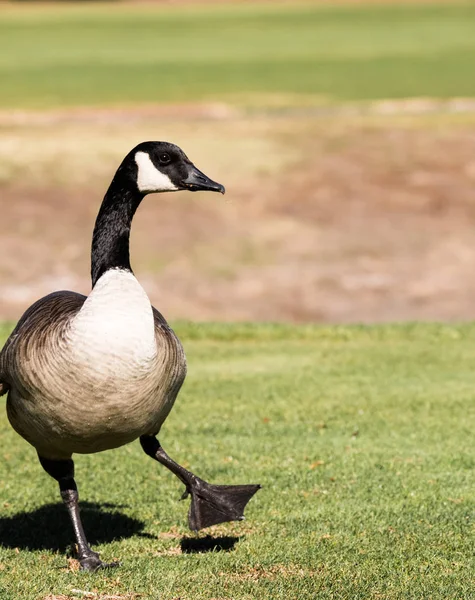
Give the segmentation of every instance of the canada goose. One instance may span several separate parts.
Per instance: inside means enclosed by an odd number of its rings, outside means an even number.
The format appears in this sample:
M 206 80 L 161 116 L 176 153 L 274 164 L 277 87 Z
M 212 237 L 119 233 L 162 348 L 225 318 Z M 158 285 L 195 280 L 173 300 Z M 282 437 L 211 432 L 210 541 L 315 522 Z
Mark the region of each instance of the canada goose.
M 181 344 L 161 314 L 154 308 L 132 272 L 129 260 L 129 238 L 132 219 L 144 196 L 150 193 L 183 190 L 206 190 L 224 193 L 225 189 L 198 170 L 178 146 L 164 142 L 144 142 L 135 147 L 125 158 L 118 169 L 102 202 L 94 228 L 91 257 L 92 291 L 88 297 L 69 291 L 55 292 L 38 300 L 23 315 L 0 353 L 0 395 L 7 393 L 7 414 L 12 427 L 36 449 L 42 466 L 59 484 L 62 499 L 69 513 L 77 543 L 79 563 L 82 569 L 92 571 L 116 564 L 104 564 L 88 544 L 80 519 L 77 488 L 74 478 L 73 453 L 93 453 L 118 447 L 139 438 L 144 452 L 171 470 L 186 486 L 184 496 L 192 495 L 188 518 L 190 529 L 196 530 L 222 522 L 242 519 L 245 506 L 260 485 L 211 485 L 176 463 L 165 453 L 156 436 L 169 413 L 186 374 L 186 360 Z

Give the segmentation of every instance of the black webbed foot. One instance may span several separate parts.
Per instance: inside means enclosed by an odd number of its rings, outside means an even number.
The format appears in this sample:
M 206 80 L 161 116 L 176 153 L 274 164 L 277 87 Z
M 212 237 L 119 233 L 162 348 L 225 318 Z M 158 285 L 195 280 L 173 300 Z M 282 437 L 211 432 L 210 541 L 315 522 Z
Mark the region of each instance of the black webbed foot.
M 190 529 L 196 531 L 220 523 L 244 519 L 243 511 L 250 499 L 262 487 L 258 485 L 212 485 L 201 479 L 174 461 L 168 456 L 154 436 L 142 436 L 140 440 L 144 451 L 150 456 L 165 466 L 177 476 L 187 486 L 181 499 L 192 496 L 188 519 Z
M 105 563 L 100 560 L 98 553 L 90 551 L 92 552 L 86 556 L 79 558 L 80 569 L 86 571 L 91 572 L 95 572 L 103 569 L 107 569 L 116 567 L 120 565 L 120 562 Z
M 244 510 L 251 497 L 262 487 L 258 485 L 218 485 L 210 484 L 194 475 L 192 482 L 188 484 L 184 495 L 191 494 L 191 503 L 188 516 L 189 529 L 195 531 L 224 522 L 242 520 L 244 519 Z
M 80 569 L 85 571 L 94 572 L 99 570 L 118 566 L 121 563 L 105 563 L 100 560 L 99 554 L 91 550 L 86 538 L 82 524 L 79 511 L 79 500 L 77 488 L 74 478 L 74 464 L 71 459 L 61 460 L 46 459 L 39 455 L 40 462 L 46 472 L 58 481 L 62 499 L 68 511 L 71 521 L 76 539 L 78 560 L 80 564 Z

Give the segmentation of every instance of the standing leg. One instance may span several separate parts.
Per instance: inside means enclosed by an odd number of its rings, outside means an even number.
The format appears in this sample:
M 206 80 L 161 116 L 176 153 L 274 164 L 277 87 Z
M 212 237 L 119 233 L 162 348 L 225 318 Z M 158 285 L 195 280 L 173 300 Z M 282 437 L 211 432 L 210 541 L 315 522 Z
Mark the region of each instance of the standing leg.
M 46 472 L 52 477 L 58 481 L 62 499 L 68 511 L 71 521 L 76 539 L 78 550 L 78 559 L 82 570 L 91 571 L 116 566 L 120 563 L 104 563 L 99 559 L 99 554 L 91 550 L 85 535 L 80 516 L 77 486 L 74 479 L 74 464 L 72 459 L 62 460 L 58 460 L 46 459 L 39 456 L 40 463 Z
M 258 485 L 212 485 L 201 479 L 172 460 L 163 449 L 156 436 L 141 436 L 140 440 L 143 450 L 150 456 L 165 466 L 177 476 L 187 486 L 182 498 L 186 498 L 190 493 L 192 498 L 188 518 L 190 529 L 196 531 L 212 525 L 224 522 L 244 519 L 243 511 L 250 499 L 262 487 Z

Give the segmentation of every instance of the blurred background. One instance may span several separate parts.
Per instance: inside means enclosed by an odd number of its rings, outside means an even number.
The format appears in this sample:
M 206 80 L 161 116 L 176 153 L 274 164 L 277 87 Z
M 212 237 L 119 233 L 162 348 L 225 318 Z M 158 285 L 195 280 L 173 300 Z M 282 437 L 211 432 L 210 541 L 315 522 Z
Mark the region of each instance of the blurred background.
M 231 1 L 207 2 L 178 0 L 167 2 L 0 2 L 0 319 L 15 319 L 35 299 L 58 288 L 89 292 L 90 238 L 99 204 L 121 159 L 135 144 L 148 139 L 172 141 L 180 145 L 201 170 L 227 187 L 227 196 L 181 193 L 147 197 L 137 214 L 132 231 L 131 265 L 156 306 L 171 319 L 366 322 L 410 320 L 458 320 L 475 318 L 475 3 L 416 1 Z

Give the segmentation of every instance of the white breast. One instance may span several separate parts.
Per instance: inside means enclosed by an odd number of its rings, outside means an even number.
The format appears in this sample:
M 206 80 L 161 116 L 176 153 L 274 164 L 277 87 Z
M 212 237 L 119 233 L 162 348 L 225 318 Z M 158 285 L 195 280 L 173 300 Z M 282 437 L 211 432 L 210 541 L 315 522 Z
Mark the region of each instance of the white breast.
M 70 334 L 70 346 L 75 358 L 87 366 L 88 370 L 100 378 L 120 377 L 120 379 L 135 378 L 145 374 L 156 357 L 157 350 L 156 346 L 153 314 L 150 302 L 145 292 L 131 272 L 118 269 L 111 269 L 100 278 L 71 325 Z

